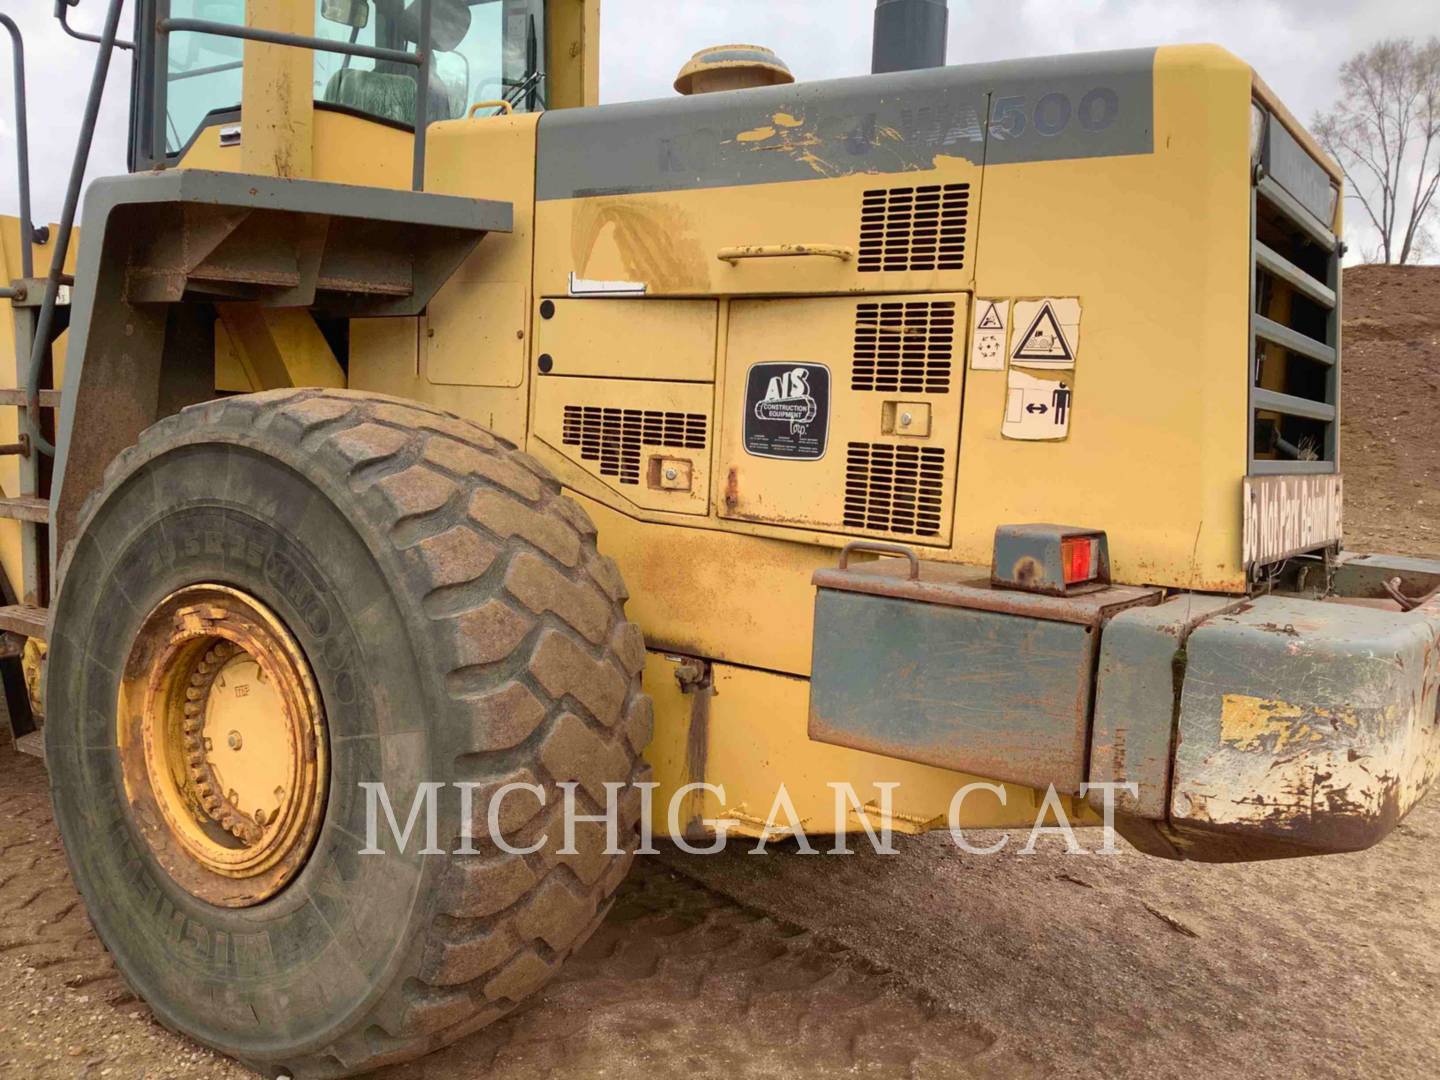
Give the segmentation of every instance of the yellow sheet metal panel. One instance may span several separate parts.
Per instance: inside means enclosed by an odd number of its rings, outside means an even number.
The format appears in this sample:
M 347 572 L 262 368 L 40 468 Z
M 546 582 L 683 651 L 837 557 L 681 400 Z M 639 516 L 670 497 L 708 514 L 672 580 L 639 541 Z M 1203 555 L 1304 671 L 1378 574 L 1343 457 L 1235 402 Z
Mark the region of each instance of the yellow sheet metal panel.
M 357 116 L 320 108 L 312 112 L 312 179 L 400 190 L 411 189 L 412 137 L 408 132 Z M 226 146 L 220 145 L 220 130 L 228 125 L 217 123 L 200 130 L 177 167 L 231 172 L 244 171 L 243 144 Z
M 426 190 L 438 193 L 509 201 L 513 207 L 513 230 L 508 234 L 489 234 L 429 304 L 426 331 L 422 338 L 422 370 L 429 383 L 518 389 L 524 382 L 531 314 L 530 287 L 533 236 L 536 114 L 514 114 L 453 121 L 432 125 L 428 137 Z
M 814 592 L 809 580 L 817 568 L 834 565 L 835 551 L 806 544 L 719 531 L 642 522 L 581 494 L 578 500 L 597 525 L 600 551 L 618 561 L 631 595 L 626 611 L 643 629 L 650 647 L 803 675 L 809 673 Z
M 986 167 L 982 216 L 985 243 L 975 286 L 981 296 L 1075 296 L 1081 301 L 1083 336 L 1075 362 L 1069 437 L 1058 442 L 1024 442 L 1002 438 L 1007 376 L 1003 371 L 972 372 L 965 399 L 958 505 L 964 507 L 952 554 L 961 561 L 987 562 L 997 523 L 1049 519 L 1108 529 L 1115 579 L 1219 591 L 1242 591 L 1240 483 L 1246 468 L 1249 252 L 1249 67 L 1221 49 L 1189 47 L 1158 50 L 1155 63 L 1155 133 L 1153 154 Z
M 737 300 L 731 306 L 724 381 L 718 513 L 723 517 L 898 539 L 925 545 L 945 545 L 951 533 L 968 296 L 950 293 L 884 298 Z
M 656 652 L 649 652 L 643 674 L 644 691 L 652 697 L 656 719 L 654 735 L 643 756 L 652 769 L 651 780 L 659 785 L 656 798 L 652 804 L 651 824 L 656 836 L 669 836 L 667 808 L 674 793 L 692 780 L 688 753 L 692 697 L 682 693 L 675 677 L 676 661 Z M 690 805 L 686 805 L 680 821 L 682 830 L 689 817 Z
M 538 204 L 536 272 L 543 292 L 564 289 L 571 273 L 586 279 L 633 281 L 659 294 L 779 295 L 877 289 L 906 293 L 949 288 L 1010 301 L 1016 319 L 1005 338 L 1006 352 L 1031 330 L 1017 321 L 1050 297 L 1077 336 L 1075 364 L 1063 389 L 1061 372 L 1016 368 L 1047 391 L 1064 391 L 1068 431 L 1057 441 L 1004 438 L 1010 372 L 977 370 L 965 395 L 958 492 L 947 506 L 944 530 L 954 526 L 952 549 L 933 556 L 986 564 L 998 522 L 1056 519 L 1109 529 L 1117 579 L 1226 591 L 1243 589 L 1238 486 L 1245 469 L 1249 208 L 1248 132 L 1251 79 L 1248 67 L 1218 48 L 1163 48 L 1153 55 L 1153 124 L 1146 124 L 1145 151 L 990 163 L 981 171 L 961 157 L 935 156 L 933 168 L 882 176 L 832 176 L 822 182 L 749 183 L 732 187 L 688 188 L 677 163 L 670 182 L 684 189 L 576 198 L 549 196 Z M 968 261 L 965 270 L 863 274 L 832 258 L 720 260 L 722 247 L 788 244 L 852 246 L 858 242 L 866 192 L 971 183 Z M 792 153 L 777 132 L 717 133 L 727 155 L 748 135 L 772 154 Z M 716 513 L 725 514 L 729 461 L 716 469 Z M 787 513 L 769 506 L 751 516 L 764 534 Z M 738 421 L 728 397 L 719 414 L 722 430 Z M 777 347 L 773 360 L 811 360 Z M 815 517 L 798 515 L 797 529 L 816 530 Z M 932 432 L 944 432 L 945 418 L 932 415 Z
M 534 212 L 535 113 L 439 122 L 429 127 L 426 190 L 437 193 L 504 200 L 513 205 L 513 232 L 488 234 L 431 303 L 427 316 L 416 319 L 354 320 L 351 324 L 350 386 L 392 394 L 443 407 L 519 444 L 525 442 L 529 388 L 524 379 L 530 332 L 530 278 Z M 484 344 L 464 330 L 486 325 Z M 405 145 L 408 188 L 409 139 Z
M 965 213 L 972 222 L 979 191 L 980 169 L 960 159 L 944 159 L 943 170 L 882 176 L 857 175 L 810 181 L 541 201 L 537 220 L 536 281 L 541 295 L 565 295 L 572 272 L 581 279 L 644 283 L 649 295 L 779 295 L 848 293 L 864 291 L 928 292 L 967 290 L 973 280 L 973 261 L 967 257 L 963 268 L 876 272 L 860 269 L 862 217 L 884 213 L 895 192 L 912 192 L 917 184 L 967 183 Z M 754 152 L 804 157 L 808 153 L 806 129 L 778 127 L 777 140 L 754 140 Z M 807 249 L 842 249 L 848 258 L 819 253 L 721 260 L 720 255 L 742 247 L 773 249 L 784 245 Z M 824 163 L 815 162 L 816 171 L 826 176 Z
M 427 379 L 433 384 L 520 387 L 524 380 L 526 357 L 524 331 L 527 321 L 528 287 L 521 281 L 498 282 L 471 279 L 455 287 L 443 288 L 427 308 L 427 330 L 424 345 Z
M 717 327 L 717 303 L 713 300 L 672 300 L 585 298 L 581 299 L 553 298 L 540 301 L 536 324 L 535 355 L 551 357 L 548 374 L 556 376 L 590 376 L 632 379 L 709 382 L 714 380 Z
M 537 376 L 534 393 L 532 448 L 541 443 L 571 466 L 560 476 L 567 484 L 577 467 L 619 498 L 621 509 L 626 505 L 703 516 L 709 509 L 713 388 L 710 384 L 551 376 Z

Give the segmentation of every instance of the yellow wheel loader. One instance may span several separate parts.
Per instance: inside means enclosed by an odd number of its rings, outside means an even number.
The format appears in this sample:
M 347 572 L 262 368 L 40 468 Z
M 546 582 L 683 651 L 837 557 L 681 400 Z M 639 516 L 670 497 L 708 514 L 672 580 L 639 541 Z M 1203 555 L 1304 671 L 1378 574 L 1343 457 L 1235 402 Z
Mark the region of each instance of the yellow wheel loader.
M 695 55 L 667 100 L 598 105 L 598 0 L 108 0 L 98 35 L 75 30 L 64 0 L 56 15 L 97 59 L 61 220 L 37 230 L 29 205 L 21 37 L 14 22 L 22 213 L 0 228 L 16 365 L 0 428 L 3 684 L 17 746 L 44 753 L 72 874 L 115 963 L 161 1021 L 270 1075 L 339 1076 L 418 1056 L 501 1017 L 543 986 L 596 926 L 646 837 L 702 849 L 719 837 L 805 837 L 1105 821 L 1150 855 L 1215 862 L 1358 850 L 1381 840 L 1427 791 L 1436 771 L 1440 563 L 1343 551 L 1340 411 L 1340 174 L 1248 65 L 1215 46 L 1181 46 L 944 67 L 945 0 L 879 0 L 872 74 L 807 83 L 760 45 L 725 45 Z M 131 65 L 130 175 L 81 184 L 108 68 Z

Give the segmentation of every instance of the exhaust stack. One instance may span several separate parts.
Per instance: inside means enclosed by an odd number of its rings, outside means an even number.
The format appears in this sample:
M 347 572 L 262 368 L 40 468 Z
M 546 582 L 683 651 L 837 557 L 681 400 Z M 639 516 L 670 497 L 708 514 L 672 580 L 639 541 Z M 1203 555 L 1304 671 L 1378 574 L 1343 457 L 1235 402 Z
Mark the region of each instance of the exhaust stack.
M 946 34 L 948 23 L 948 0 L 877 0 L 874 24 L 872 73 L 883 73 L 944 66 L 946 61 Z

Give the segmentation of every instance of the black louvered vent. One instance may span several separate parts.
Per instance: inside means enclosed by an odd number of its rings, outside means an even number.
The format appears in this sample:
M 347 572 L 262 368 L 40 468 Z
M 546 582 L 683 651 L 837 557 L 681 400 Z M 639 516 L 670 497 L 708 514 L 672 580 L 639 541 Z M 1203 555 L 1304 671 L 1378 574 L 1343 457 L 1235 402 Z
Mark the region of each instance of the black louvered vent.
M 848 528 L 921 536 L 935 536 L 940 532 L 945 470 L 945 452 L 943 448 L 858 442 L 850 442 L 848 448 L 843 524 Z
M 962 269 L 964 265 L 969 199 L 969 183 L 869 190 L 863 194 L 858 269 L 862 272 L 918 271 Z
M 642 445 L 701 450 L 706 446 L 707 418 L 703 414 L 567 405 L 563 414 L 562 438 L 565 445 L 579 446 L 582 461 L 599 461 L 601 475 L 618 477 L 622 484 L 639 484 L 640 452 Z
M 943 394 L 949 392 L 955 333 L 955 303 L 951 301 L 896 301 L 859 304 L 857 308 L 851 386 L 853 390 Z

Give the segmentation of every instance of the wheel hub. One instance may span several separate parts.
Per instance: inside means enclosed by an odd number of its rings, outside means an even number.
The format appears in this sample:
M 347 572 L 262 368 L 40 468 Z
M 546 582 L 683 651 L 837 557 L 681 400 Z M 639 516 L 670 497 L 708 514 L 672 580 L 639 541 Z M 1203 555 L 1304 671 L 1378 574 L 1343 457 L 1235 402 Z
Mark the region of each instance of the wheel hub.
M 224 585 L 195 585 L 168 596 L 146 618 L 136 638 L 121 686 L 118 735 L 126 788 L 143 834 L 171 876 L 195 896 L 220 906 L 246 907 L 275 895 L 303 865 L 322 819 L 328 778 L 328 758 L 324 717 L 311 671 L 298 644 L 272 612 L 251 597 Z

